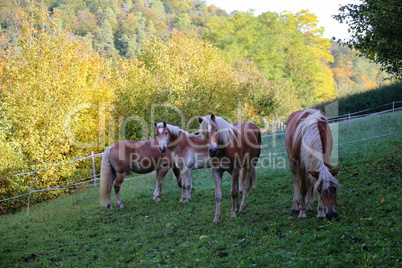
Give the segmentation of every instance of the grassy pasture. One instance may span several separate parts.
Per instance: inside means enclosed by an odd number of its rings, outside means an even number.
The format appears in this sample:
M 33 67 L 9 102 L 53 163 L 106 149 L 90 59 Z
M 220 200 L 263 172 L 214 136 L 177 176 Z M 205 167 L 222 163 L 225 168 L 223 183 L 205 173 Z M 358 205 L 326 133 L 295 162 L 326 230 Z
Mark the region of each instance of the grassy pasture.
M 263 149 L 263 154 L 275 153 L 260 160 L 264 166 L 258 169 L 258 185 L 249 197 L 245 215 L 240 215 L 235 219 L 229 219 L 231 204 L 229 175 L 223 181 L 222 215 L 220 224 L 212 224 L 215 208 L 214 185 L 210 170 L 198 170 L 193 172 L 193 183 L 196 189 L 189 203 L 179 204 L 180 192 L 171 173 L 166 178 L 163 186 L 164 198 L 160 203 L 154 203 L 152 196 L 156 180 L 155 175 L 123 182 L 121 196 L 124 209 L 107 211 L 99 207 L 99 189 L 90 189 L 32 207 L 29 216 L 24 212 L 0 217 L 0 267 L 27 266 L 31 267 L 42 266 L 102 266 L 116 267 L 135 266 L 156 267 L 195 266 L 254 267 L 269 266 L 273 267 L 294 266 L 312 267 L 323 266 L 341 267 L 358 266 L 400 266 L 401 248 L 401 209 L 402 137 L 401 126 L 402 112 L 398 112 L 332 125 L 336 146 L 333 152 L 333 164 L 344 166 L 338 178 L 341 184 L 341 190 L 337 202 L 338 217 L 332 221 L 315 219 L 316 211 L 307 213 L 308 219 L 303 221 L 290 214 L 293 191 L 293 183 L 287 160 L 283 143 L 284 136 L 267 137 L 262 140 L 269 147 Z M 352 142 L 390 133 L 394 134 L 358 142 Z

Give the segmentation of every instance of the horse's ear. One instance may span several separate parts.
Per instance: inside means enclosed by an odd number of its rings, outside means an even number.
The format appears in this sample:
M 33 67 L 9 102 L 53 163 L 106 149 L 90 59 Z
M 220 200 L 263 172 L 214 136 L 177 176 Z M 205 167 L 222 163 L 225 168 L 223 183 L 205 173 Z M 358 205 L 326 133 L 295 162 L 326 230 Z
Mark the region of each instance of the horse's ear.
M 154 123 L 155 128 L 157 128 L 157 124 L 155 120 Z
M 198 118 L 199 123 L 201 124 L 203 120 L 203 119 L 200 115 Z
M 163 121 L 163 125 L 165 129 L 167 125 L 166 122 L 166 121 Z
M 308 172 L 314 177 L 318 179 L 319 177 L 319 172 L 317 171 L 313 171 L 309 170 Z
M 215 117 L 214 113 L 213 115 L 212 113 L 210 117 L 213 122 L 215 122 L 216 117 Z
M 332 176 L 336 177 L 334 176 L 338 175 L 339 172 L 342 167 L 343 169 L 342 165 L 341 167 L 339 167 L 330 171 L 331 175 L 332 173 Z

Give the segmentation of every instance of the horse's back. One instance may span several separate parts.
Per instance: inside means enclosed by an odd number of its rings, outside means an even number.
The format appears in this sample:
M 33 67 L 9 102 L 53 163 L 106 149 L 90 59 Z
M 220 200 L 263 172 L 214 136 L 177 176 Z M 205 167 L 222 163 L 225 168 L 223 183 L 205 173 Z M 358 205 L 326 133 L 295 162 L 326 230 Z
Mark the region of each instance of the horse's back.
M 130 141 L 128 140 L 120 141 L 111 146 L 110 153 L 110 159 L 112 164 L 116 171 L 121 172 L 125 171 L 130 170 L 137 173 L 148 173 L 154 171 L 158 167 L 162 165 L 163 167 L 170 168 L 173 162 L 173 158 L 170 152 L 161 153 L 158 147 L 158 143 L 156 139 L 152 140 L 144 141 Z
M 241 134 L 240 136 L 242 139 L 242 144 L 246 144 L 245 145 L 243 149 L 247 149 L 253 156 L 255 156 L 259 157 L 261 148 L 261 132 L 259 128 L 253 123 L 249 122 L 236 122 L 232 124 L 235 127 L 239 130 Z
M 313 120 L 316 120 L 318 131 L 322 145 L 323 153 L 327 155 L 331 153 L 332 149 L 332 138 L 331 131 L 329 127 L 328 120 L 326 116 L 322 111 L 314 109 L 307 110 L 300 110 L 292 113 L 288 118 L 286 122 L 285 143 L 288 154 L 291 159 L 297 161 L 300 155 L 301 146 L 303 135 L 308 135 L 310 134 L 297 133 L 303 129 L 298 126 L 305 123 L 307 117 L 314 116 Z M 311 124 L 311 122 L 307 122 L 306 125 Z

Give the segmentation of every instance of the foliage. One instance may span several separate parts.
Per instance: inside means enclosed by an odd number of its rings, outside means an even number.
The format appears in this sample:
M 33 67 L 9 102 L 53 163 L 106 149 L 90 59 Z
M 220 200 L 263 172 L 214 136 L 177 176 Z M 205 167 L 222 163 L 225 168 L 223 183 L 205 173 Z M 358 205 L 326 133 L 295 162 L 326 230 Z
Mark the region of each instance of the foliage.
M 143 39 L 158 37 L 164 38 L 173 30 L 201 32 L 208 20 L 214 16 L 228 16 L 225 12 L 216 8 L 208 9 L 205 1 L 189 0 L 149 0 L 145 1 L 133 0 L 126 0 L 104 1 L 99 0 L 89 1 L 84 0 L 64 1 L 53 0 L 37 1 L 22 1 L 4 0 L 0 5 L 0 33 L 4 30 L 4 36 L 11 44 L 15 29 L 13 14 L 17 7 L 21 7 L 27 12 L 31 13 L 33 7 L 40 7 L 49 10 L 51 18 L 57 20 L 59 29 L 71 31 L 68 33 L 75 38 L 80 38 L 90 40 L 94 48 L 104 56 L 115 58 L 121 56 L 132 58 L 137 55 Z M 3 46 L 0 38 L 0 48 Z M 38 30 L 42 25 L 37 25 Z
M 336 42 L 332 42 L 331 53 L 334 58 L 334 62 L 331 64 L 331 68 L 334 75 L 336 93 L 338 98 L 347 95 L 351 95 L 391 83 L 388 80 L 384 80 L 388 77 L 386 73 L 382 72 L 379 65 L 373 63 L 365 57 L 359 57 L 357 52 L 346 47 L 338 44 Z
M 367 109 L 371 109 L 366 113 L 370 113 L 382 111 L 386 109 L 392 109 L 392 102 L 402 102 L 402 83 L 395 83 L 390 85 L 389 85 L 363 92 L 357 94 L 344 96 L 336 99 L 336 100 L 328 102 L 324 102 L 316 105 L 313 107 L 321 110 L 325 112 L 325 108 L 336 107 L 336 111 L 334 113 L 341 115 L 362 111 Z M 396 103 L 394 108 L 401 107 L 401 104 Z M 336 106 L 331 105 L 331 103 L 336 103 Z M 386 104 L 390 104 L 387 106 L 382 106 Z M 380 108 L 374 109 L 380 106 Z
M 340 22 L 347 24 L 352 35 L 350 39 L 345 41 L 349 48 L 354 48 L 366 57 L 380 64 L 383 70 L 392 75 L 394 79 L 402 80 L 402 37 L 399 33 L 402 26 L 402 4 L 400 0 L 364 0 L 359 4 L 349 4 L 339 8 L 340 13 L 333 17 Z
M 286 158 L 279 155 L 271 158 L 271 167 L 257 169 L 258 186 L 248 198 L 246 214 L 233 219 L 229 218 L 231 205 L 230 180 L 224 177 L 222 191 L 222 218 L 220 224 L 212 224 L 215 206 L 214 185 L 210 169 L 193 171 L 193 182 L 196 189 L 190 202 L 179 204 L 180 191 L 171 175 L 166 177 L 164 183 L 164 200 L 156 204 L 151 199 L 156 177 L 152 175 L 124 182 L 121 192 L 124 209 L 107 211 L 99 207 L 99 189 L 93 189 L 32 207 L 28 216 L 23 212 L 1 218 L 0 233 L 0 257 L 4 266 L 109 266 L 131 266 L 154 267 L 158 266 L 241 267 L 325 266 L 338 267 L 360 266 L 393 267 L 400 265 L 400 248 L 399 244 L 401 208 L 401 133 L 392 136 L 339 146 L 339 165 L 344 166 L 338 178 L 342 187 L 337 200 L 338 217 L 331 221 L 315 219 L 316 211 L 309 212 L 307 220 L 301 221 L 290 215 L 293 185 Z M 343 143 L 397 131 L 402 114 L 395 113 L 339 124 L 339 143 Z M 284 151 L 283 136 L 278 136 L 277 148 L 269 137 L 262 141 L 271 145 L 263 152 Z M 284 162 L 286 167 L 279 167 L 272 163 Z
M 174 125 L 179 125 L 183 128 L 195 128 L 196 119 L 198 115 L 214 112 L 233 118 L 235 109 L 246 93 L 240 92 L 236 77 L 230 65 L 223 61 L 217 49 L 207 42 L 201 40 L 193 34 L 186 34 L 178 32 L 173 32 L 166 42 L 160 39 L 149 40 L 144 43 L 137 61 L 121 61 L 121 65 L 118 69 L 120 79 L 117 88 L 117 97 L 115 105 L 116 116 L 139 116 L 148 123 L 152 120 L 164 120 Z M 133 135 L 135 131 L 129 130 L 131 138 L 139 139 L 142 135 Z M 139 128 L 137 121 L 135 124 L 131 123 L 132 127 Z
M 295 94 L 304 108 L 314 102 L 335 97 L 332 74 L 327 65 L 333 60 L 329 50 L 331 45 L 328 40 L 322 38 L 322 29 L 316 26 L 317 17 L 305 10 L 296 14 L 279 14 L 271 12 L 263 13 L 257 17 L 251 12 L 234 12 L 228 17 L 219 17 L 208 22 L 203 37 L 209 40 L 216 46 L 222 49 L 226 58 L 232 62 L 239 59 L 253 60 L 271 81 L 280 78 L 295 88 Z
M 110 67 L 108 62 L 90 49 L 86 44 L 60 36 L 56 34 L 55 25 L 48 25 L 48 29 L 36 30 L 33 26 L 32 18 L 25 13 L 21 11 L 18 18 L 20 32 L 18 49 L 9 49 L 0 62 L 0 101 L 2 114 L 0 120 L 5 125 L 1 129 L 0 141 L 6 154 L 1 164 L 0 169 L 2 175 L 15 174 L 22 171 L 33 170 L 36 162 L 41 163 L 60 161 L 73 158 L 90 152 L 86 144 L 91 143 L 101 148 L 105 146 L 99 133 L 102 129 L 102 115 L 109 118 L 107 109 L 102 113 L 98 112 L 111 103 L 114 95 L 113 88 L 109 82 L 108 71 Z M 71 166 L 57 166 L 53 169 L 41 172 L 35 185 L 37 189 L 65 183 L 69 181 L 75 165 Z M 12 177 L 1 179 L 1 199 L 21 193 L 26 193 L 29 188 L 30 177 L 25 176 L 16 178 Z M 42 14 L 42 22 L 48 21 L 46 15 Z M 47 198 L 54 193 L 44 194 L 42 198 Z
M 247 92 L 248 94 L 243 103 L 243 106 L 238 108 L 237 113 L 237 121 L 248 121 L 252 120 L 261 127 L 265 126 L 268 122 L 267 120 L 278 120 L 283 122 L 286 121 L 288 115 L 294 111 L 302 108 L 300 102 L 295 95 L 295 89 L 287 82 L 279 78 L 275 80 L 268 80 L 263 73 L 254 62 L 247 60 L 241 60 L 233 63 L 234 70 L 236 71 L 242 92 Z

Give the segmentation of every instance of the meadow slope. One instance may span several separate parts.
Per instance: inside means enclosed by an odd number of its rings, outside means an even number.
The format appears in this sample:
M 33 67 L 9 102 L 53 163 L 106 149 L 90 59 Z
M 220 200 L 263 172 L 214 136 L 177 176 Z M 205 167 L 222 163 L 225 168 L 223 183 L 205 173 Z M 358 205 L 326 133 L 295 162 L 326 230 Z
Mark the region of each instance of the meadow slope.
M 363 266 L 400 266 L 401 248 L 401 209 L 402 137 L 401 126 L 402 112 L 393 113 L 332 125 L 336 145 L 333 154 L 333 165 L 344 167 L 338 178 L 341 184 L 341 190 L 337 202 L 338 217 L 331 221 L 315 219 L 316 212 L 309 212 L 307 220 L 301 221 L 295 216 L 290 215 L 293 185 L 283 142 L 284 135 L 263 138 L 263 143 L 269 146 L 263 149 L 262 167 L 258 169 L 258 185 L 249 197 L 245 215 L 240 215 L 234 219 L 229 218 L 231 205 L 230 180 L 227 174 L 223 182 L 222 218 L 220 224 L 212 224 L 215 209 L 214 186 L 210 170 L 198 170 L 193 173 L 193 183 L 196 189 L 190 203 L 178 204 L 181 192 L 170 173 L 163 184 L 164 199 L 158 204 L 151 199 L 156 180 L 154 175 L 123 182 L 121 197 L 124 209 L 108 211 L 99 207 L 99 189 L 90 189 L 32 207 L 28 217 L 25 212 L 0 217 L 0 267 L 29 266 L 58 266 L 71 267 L 96 266 L 123 267 L 127 266 L 162 267 L 188 266 L 241 267 L 265 266 L 278 267 L 299 265 L 305 267 L 330 266 L 334 267 Z

